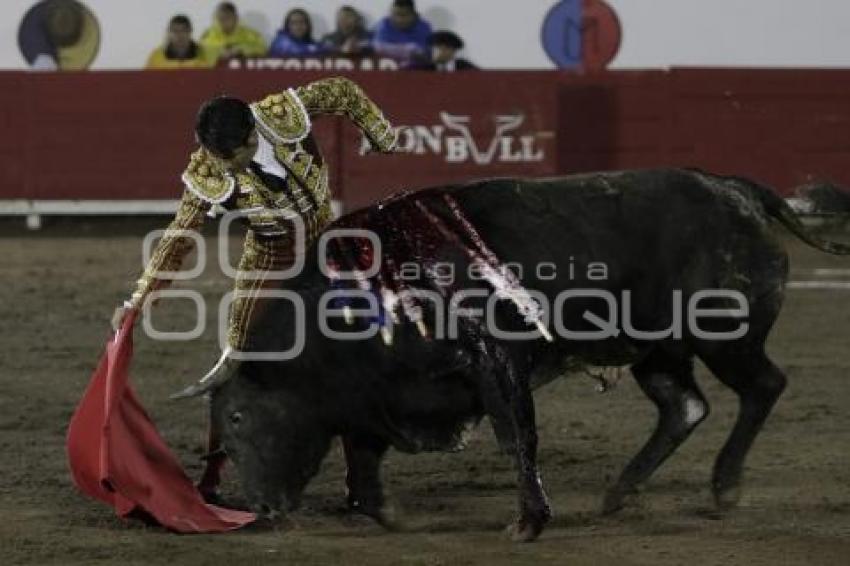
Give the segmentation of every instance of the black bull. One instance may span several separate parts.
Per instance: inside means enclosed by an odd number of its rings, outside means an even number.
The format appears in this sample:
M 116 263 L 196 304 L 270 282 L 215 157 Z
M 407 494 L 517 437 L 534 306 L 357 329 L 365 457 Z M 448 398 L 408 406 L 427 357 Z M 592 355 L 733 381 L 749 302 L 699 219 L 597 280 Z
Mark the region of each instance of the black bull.
M 236 465 L 245 495 L 254 509 L 268 516 L 295 507 L 335 436 L 342 436 L 347 461 L 349 505 L 381 521 L 386 521 L 378 468 L 389 446 L 405 452 L 453 449 L 462 444 L 465 428 L 488 415 L 502 445 L 516 457 L 520 510 L 511 530 L 518 541 L 536 538 L 551 514 L 538 472 L 533 387 L 582 365 L 630 367 L 633 376 L 660 413 L 656 429 L 605 496 L 604 511 L 616 511 L 708 414 L 709 408 L 692 375 L 695 356 L 740 397 L 738 420 L 715 462 L 711 487 L 720 507 L 736 503 L 745 457 L 787 380 L 765 353 L 765 340 L 780 311 L 788 269 L 787 253 L 769 226 L 776 220 L 809 244 L 829 253 L 848 254 L 850 248 L 810 235 L 782 199 L 749 181 L 684 170 L 652 170 L 575 176 L 546 180 L 496 180 L 422 191 L 346 216 L 333 226 L 369 228 L 391 248 L 415 264 L 431 268 L 436 260 L 454 267 L 455 281 L 445 284 L 426 268 L 403 283 L 412 289 L 436 289 L 448 302 L 437 307 L 424 300 L 424 326 L 435 335 L 440 315 L 452 310 L 449 299 L 468 289 L 493 289 L 469 273 L 470 232 L 441 233 L 437 227 L 459 224 L 446 202 L 457 204 L 481 241 L 500 261 L 521 270 L 522 288 L 539 292 L 552 310 L 544 323 L 555 339 L 545 340 L 512 300 L 499 300 L 488 314 L 485 298 L 473 297 L 454 305 L 468 310 L 456 319 L 456 338 L 422 337 L 420 327 L 403 318 L 394 327 L 391 345 L 375 334 L 369 339 L 346 341 L 327 336 L 317 321 L 324 293 L 340 287 L 319 271 L 314 249 L 308 251 L 305 271 L 281 287 L 294 291 L 304 302 L 303 352 L 289 361 L 242 361 L 212 391 L 213 424 L 221 430 L 225 449 Z M 291 300 L 281 300 L 267 307 L 251 338 L 253 350 L 288 351 L 295 343 L 296 311 Z M 354 312 L 354 320 L 331 319 L 325 326 L 343 333 L 375 327 L 377 316 Z M 403 226 L 393 218 L 410 218 L 412 202 L 424 203 L 432 221 Z M 338 267 L 361 265 L 349 246 L 332 246 Z M 398 291 L 400 273 L 410 266 L 391 265 L 380 281 Z M 534 332 L 537 338 L 518 340 L 499 335 L 497 331 Z M 607 327 L 607 334 L 584 338 L 563 331 L 594 332 Z M 615 305 L 601 296 L 603 291 L 616 299 Z M 559 303 L 558 295 L 575 292 Z

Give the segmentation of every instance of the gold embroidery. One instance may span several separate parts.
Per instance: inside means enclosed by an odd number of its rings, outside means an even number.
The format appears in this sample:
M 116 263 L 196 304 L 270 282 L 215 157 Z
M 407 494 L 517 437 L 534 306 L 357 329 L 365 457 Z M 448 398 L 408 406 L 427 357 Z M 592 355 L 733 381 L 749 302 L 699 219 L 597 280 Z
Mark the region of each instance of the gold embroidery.
M 292 235 L 284 232 L 289 224 L 280 217 L 289 213 L 301 214 L 306 230 L 306 246 L 310 245 L 332 219 L 331 196 L 328 179 L 328 168 L 318 151 L 305 149 L 300 142 L 310 134 L 311 125 L 310 116 L 320 114 L 344 114 L 356 123 L 378 151 L 392 152 L 396 137 L 393 129 L 379 109 L 355 83 L 343 78 L 332 78 L 315 82 L 301 88 L 271 95 L 251 106 L 259 133 L 273 142 L 275 157 L 290 168 L 287 193 L 275 193 L 251 171 L 228 173 L 221 161 L 202 148 L 193 153 L 183 177 L 186 186 L 178 213 L 157 246 L 132 295 L 133 305 L 140 308 L 149 292 L 168 283 L 158 278 L 159 273 L 179 270 L 183 258 L 192 248 L 193 240 L 179 236 L 177 230 L 198 230 L 212 204 L 226 202 L 238 185 L 234 206 L 240 210 L 245 210 L 250 226 L 238 272 L 280 270 L 290 266 L 294 255 Z M 250 296 L 236 300 L 231 308 L 229 339 L 233 347 L 243 350 L 256 299 Z M 267 284 L 264 276 L 260 281 L 237 276 L 236 289 L 253 291 Z
M 203 148 L 196 151 L 191 155 L 189 164 L 182 178 L 186 186 L 199 198 L 210 203 L 221 203 L 228 199 L 235 185 L 233 178 L 222 168 L 220 161 Z
M 302 140 L 310 133 L 311 125 L 309 116 L 295 92 L 290 90 L 266 97 L 263 101 L 251 105 L 257 127 L 265 137 L 279 143 L 292 143 Z
M 136 283 L 136 288 L 131 297 L 130 301 L 136 308 L 140 308 L 149 294 L 154 290 L 166 285 L 168 281 L 160 278 L 160 273 L 177 271 L 182 263 L 183 258 L 189 253 L 194 246 L 193 240 L 182 233 L 186 231 L 196 231 L 200 229 L 210 208 L 209 204 L 203 201 L 189 191 L 184 191 L 182 200 L 174 219 L 169 225 L 153 251 L 150 259 L 142 275 Z
M 310 115 L 321 113 L 343 114 L 349 117 L 363 132 L 376 150 L 383 152 L 393 151 L 395 144 L 395 136 L 391 125 L 376 104 L 368 98 L 359 86 L 350 80 L 342 77 L 336 77 L 317 81 L 303 87 L 298 88 L 296 92 Z
M 294 242 L 288 234 L 269 238 L 259 238 L 255 232 L 248 231 L 238 269 L 236 289 L 248 293 L 244 296 L 237 298 L 231 306 L 228 327 L 228 340 L 231 347 L 237 350 L 251 349 L 248 343 L 249 333 L 255 313 L 263 311 L 262 307 L 258 308 L 258 303 L 265 301 L 256 297 L 256 291 L 266 288 L 279 286 L 279 281 L 268 278 L 268 272 L 285 270 L 291 266 L 295 258 Z M 318 214 L 305 216 L 305 249 L 309 247 L 332 219 L 332 209 L 328 206 L 319 210 Z M 257 277 L 251 277 L 247 275 L 252 274 Z

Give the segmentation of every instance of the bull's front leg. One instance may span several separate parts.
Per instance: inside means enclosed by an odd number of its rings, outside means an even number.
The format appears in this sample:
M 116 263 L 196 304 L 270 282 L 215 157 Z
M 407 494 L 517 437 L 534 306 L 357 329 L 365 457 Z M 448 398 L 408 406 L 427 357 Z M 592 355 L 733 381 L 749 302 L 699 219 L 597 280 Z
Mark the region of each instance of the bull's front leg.
M 543 530 L 545 524 L 551 517 L 551 510 L 540 479 L 537 464 L 537 447 L 538 441 L 535 418 L 535 409 L 530 384 L 530 370 L 518 363 L 503 346 L 488 340 L 484 348 L 484 360 L 482 378 L 483 398 L 488 412 L 495 420 L 508 413 L 512 424 L 519 489 L 519 516 L 508 529 L 512 539 L 521 542 L 529 542 L 535 540 Z M 501 396 L 492 394 L 496 391 L 500 392 Z M 500 398 L 503 406 L 497 406 Z
M 395 528 L 397 524 L 394 508 L 386 502 L 380 475 L 380 468 L 382 460 L 389 446 L 387 442 L 370 435 L 351 434 L 342 437 L 343 446 L 346 463 L 346 475 L 347 503 L 350 510 L 370 517 L 386 528 Z
M 493 377 L 493 369 L 489 367 L 483 373 L 487 377 L 479 379 L 480 392 L 485 410 L 490 422 L 499 447 L 504 453 L 510 456 L 516 456 L 516 437 L 514 427 L 514 420 L 511 414 L 508 392 L 503 386 L 503 380 Z
M 516 541 L 529 542 L 537 538 L 542 531 L 546 522 L 551 518 L 551 510 L 544 492 L 537 465 L 537 451 L 538 439 L 535 418 L 535 409 L 530 387 L 528 373 L 518 371 L 511 363 L 505 368 L 512 388 L 510 402 L 515 435 L 519 490 L 519 515 L 515 523 L 510 528 L 511 537 Z

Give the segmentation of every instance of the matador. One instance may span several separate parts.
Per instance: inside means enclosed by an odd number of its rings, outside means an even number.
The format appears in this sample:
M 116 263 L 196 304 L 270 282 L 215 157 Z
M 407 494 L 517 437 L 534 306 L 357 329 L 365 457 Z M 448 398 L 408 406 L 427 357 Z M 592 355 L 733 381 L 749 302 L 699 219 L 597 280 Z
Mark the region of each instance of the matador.
M 228 341 L 219 364 L 227 363 L 230 353 L 251 349 L 246 342 L 252 322 L 258 315 L 257 291 L 280 284 L 271 274 L 291 267 L 295 259 L 295 243 L 291 215 L 300 217 L 306 248 L 332 220 L 331 200 L 327 165 L 312 134 L 312 118 L 323 115 L 345 115 L 362 131 L 373 150 L 383 153 L 394 152 L 399 135 L 372 100 L 353 82 L 344 78 L 329 78 L 270 95 L 252 104 L 230 97 L 219 97 L 205 103 L 198 113 L 195 130 L 200 147 L 193 153 L 182 177 L 185 189 L 176 215 L 153 250 L 150 259 L 129 300 L 117 308 L 113 317 L 113 325 L 118 327 L 129 310 L 141 308 L 152 292 L 168 284 L 168 273 L 176 271 L 195 243 L 186 233 L 198 230 L 216 205 L 241 214 L 248 226 L 235 284 L 237 293 L 229 311 Z M 206 471 L 199 487 L 205 496 L 213 497 L 224 456 L 216 454 L 219 442 L 216 433 L 211 426 Z

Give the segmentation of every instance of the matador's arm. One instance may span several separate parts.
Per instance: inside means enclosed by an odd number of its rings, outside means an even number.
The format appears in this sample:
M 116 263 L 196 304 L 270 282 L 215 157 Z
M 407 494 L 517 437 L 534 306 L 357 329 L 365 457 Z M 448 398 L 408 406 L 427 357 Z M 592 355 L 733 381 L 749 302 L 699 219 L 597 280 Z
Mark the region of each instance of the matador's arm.
M 161 278 L 160 274 L 179 270 L 183 259 L 194 247 L 194 242 L 192 238 L 186 235 L 186 231 L 196 231 L 202 226 L 206 213 L 211 209 L 211 204 L 201 199 L 191 191 L 185 190 L 176 215 L 153 250 L 149 261 L 136 285 L 129 302 L 133 308 L 139 309 L 151 292 L 166 285 L 171 282 L 166 278 Z
M 383 114 L 379 107 L 371 100 L 357 84 L 347 78 L 337 77 L 317 81 L 295 89 L 309 116 L 325 114 L 345 115 L 361 130 L 376 150 L 389 153 L 394 150 L 398 140 L 397 132 Z

